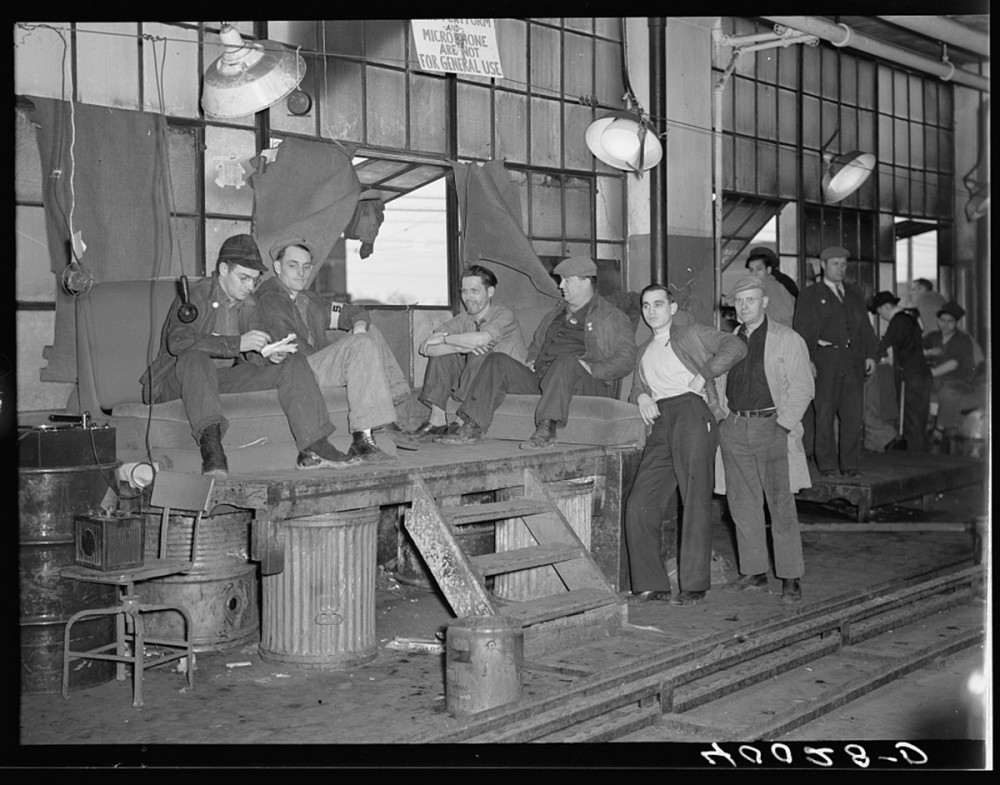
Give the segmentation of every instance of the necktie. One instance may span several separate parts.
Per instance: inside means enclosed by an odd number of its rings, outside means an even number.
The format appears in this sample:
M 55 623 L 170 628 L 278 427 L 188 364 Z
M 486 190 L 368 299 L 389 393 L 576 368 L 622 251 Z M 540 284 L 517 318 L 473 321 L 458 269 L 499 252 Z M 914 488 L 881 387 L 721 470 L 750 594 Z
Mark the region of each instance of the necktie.
M 841 302 L 843 302 L 844 296 L 844 290 L 842 284 L 837 284 L 836 289 L 837 295 Z

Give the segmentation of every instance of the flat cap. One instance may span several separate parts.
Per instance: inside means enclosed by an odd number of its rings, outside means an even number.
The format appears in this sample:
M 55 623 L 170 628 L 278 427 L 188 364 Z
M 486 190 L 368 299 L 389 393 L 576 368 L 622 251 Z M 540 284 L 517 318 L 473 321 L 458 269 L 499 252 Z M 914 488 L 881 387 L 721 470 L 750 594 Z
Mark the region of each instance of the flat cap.
M 839 258 L 850 259 L 850 252 L 845 248 L 837 246 L 831 246 L 823 250 L 820 255 L 821 261 L 827 261 L 833 258 Z
M 897 305 L 900 299 L 888 291 L 880 291 L 874 296 L 869 308 L 869 310 L 873 313 L 877 312 L 879 308 L 886 304 Z
M 953 317 L 956 321 L 961 319 L 965 315 L 966 311 L 961 306 L 954 302 L 948 302 L 939 309 L 936 315 L 947 314 Z
M 217 261 L 240 266 L 266 273 L 267 269 L 263 263 L 256 241 L 250 234 L 237 234 L 226 239 L 220 249 Z
M 595 262 L 588 257 L 574 256 L 562 260 L 553 270 L 553 274 L 563 277 L 576 276 L 589 277 L 597 275 L 597 267 Z
M 771 249 L 765 246 L 758 246 L 750 249 L 747 258 L 747 263 L 756 259 L 763 259 L 767 260 L 769 265 L 773 267 L 778 267 L 780 263 L 776 253 Z
M 754 289 L 760 290 L 763 295 L 765 291 L 763 283 L 756 276 L 744 276 L 738 281 L 736 285 L 731 291 L 728 297 L 729 304 L 733 305 L 737 294 Z
M 307 240 L 301 237 L 286 237 L 278 240 L 271 245 L 269 252 L 271 259 L 276 261 L 281 252 L 286 248 L 293 245 L 301 246 L 308 250 L 314 261 L 316 261 L 316 253 L 312 244 Z

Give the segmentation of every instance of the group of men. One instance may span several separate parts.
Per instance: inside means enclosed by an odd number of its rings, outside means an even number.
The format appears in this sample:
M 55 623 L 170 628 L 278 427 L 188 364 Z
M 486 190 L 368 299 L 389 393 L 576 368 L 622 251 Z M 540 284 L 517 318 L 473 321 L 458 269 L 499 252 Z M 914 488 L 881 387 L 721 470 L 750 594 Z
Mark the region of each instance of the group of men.
M 274 275 L 257 286 L 266 270 L 253 237 L 243 234 L 225 240 L 213 275 L 195 283 L 189 296 L 198 316 L 182 319 L 179 299 L 172 307 L 163 330 L 160 352 L 143 379 L 146 401 L 182 400 L 207 473 L 224 475 L 229 467 L 222 442 L 226 427 L 220 393 L 275 389 L 298 447 L 298 469 L 334 468 L 388 459 L 373 434 L 387 433 L 398 446 L 412 449 L 429 440 L 446 445 L 472 445 L 482 440 L 507 393 L 538 395 L 534 433 L 520 448 L 535 451 L 554 446 L 575 395 L 614 397 L 621 380 L 633 373 L 632 400 L 649 433 L 626 505 L 625 530 L 633 595 L 640 601 L 665 600 L 678 606 L 700 603 L 711 586 L 712 493 L 723 488 L 736 529 L 740 577 L 725 587 L 732 591 L 761 590 L 768 585 L 769 562 L 765 505 L 770 515 L 775 570 L 784 603 L 800 601 L 804 567 L 794 493 L 809 484 L 802 418 L 813 403 L 816 423 L 811 440 L 819 473 L 857 475 L 861 450 L 862 386 L 880 351 L 893 347 L 893 360 L 904 370 L 910 411 L 918 411 L 930 392 L 923 372 L 910 371 L 925 352 L 896 299 L 881 292 L 872 305 L 890 325 L 881 344 L 875 338 L 860 290 L 844 282 L 848 252 L 835 246 L 821 253 L 822 279 L 800 292 L 768 248 L 751 249 L 745 276 L 728 296 L 740 323 L 734 334 L 696 323 L 679 309 L 669 288 L 653 283 L 641 292 L 641 314 L 653 335 L 637 349 L 634 325 L 624 311 L 597 292 L 597 265 L 587 257 L 566 257 L 553 270 L 563 297 L 542 319 L 527 347 L 512 309 L 494 302 L 498 279 L 480 264 L 465 267 L 461 280 L 462 313 L 438 326 L 419 348 L 428 361 L 420 397 L 431 414 L 414 432 L 402 431 L 394 407 L 410 394 L 409 384 L 366 310 L 354 305 L 331 303 L 308 290 L 315 263 L 313 248 L 305 239 L 287 239 L 270 247 Z M 660 556 L 660 525 L 676 490 L 682 507 L 677 594 Z M 329 442 L 332 426 L 321 389 L 346 386 L 352 442 L 346 454 Z M 449 398 L 458 401 L 457 418 L 449 424 L 446 411 Z M 326 331 L 337 329 L 351 334 L 331 343 Z

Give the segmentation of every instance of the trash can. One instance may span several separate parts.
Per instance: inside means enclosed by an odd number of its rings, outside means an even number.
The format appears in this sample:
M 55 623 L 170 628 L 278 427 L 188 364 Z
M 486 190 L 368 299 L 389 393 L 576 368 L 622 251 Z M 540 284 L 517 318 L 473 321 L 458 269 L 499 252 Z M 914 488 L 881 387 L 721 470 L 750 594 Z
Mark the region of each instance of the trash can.
M 459 617 L 449 623 L 446 633 L 446 708 L 451 715 L 460 717 L 478 713 L 491 708 L 520 700 L 522 692 L 521 670 L 523 665 L 524 635 L 520 624 L 504 616 Z

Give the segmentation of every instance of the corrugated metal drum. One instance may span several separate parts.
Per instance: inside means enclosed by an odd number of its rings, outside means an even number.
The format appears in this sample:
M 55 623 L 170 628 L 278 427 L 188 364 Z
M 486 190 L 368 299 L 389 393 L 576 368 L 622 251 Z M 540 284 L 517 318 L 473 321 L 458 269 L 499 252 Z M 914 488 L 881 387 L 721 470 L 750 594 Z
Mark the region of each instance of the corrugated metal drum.
M 260 652 L 263 660 L 319 669 L 342 668 L 370 661 L 376 656 L 375 618 L 375 577 L 379 508 L 370 508 L 283 520 L 285 563 L 282 573 L 262 576 L 262 627 Z
M 62 567 L 73 565 L 75 556 L 74 515 L 97 511 L 110 485 L 116 484 L 115 472 L 118 462 L 91 465 L 51 468 L 19 468 L 19 571 L 21 659 L 20 680 L 22 693 L 55 693 L 61 690 L 63 644 L 66 621 L 76 612 L 89 608 L 113 607 L 117 601 L 117 587 L 62 579 L 59 573 Z M 113 616 L 82 621 L 73 625 L 71 646 L 78 650 L 91 649 L 114 642 L 114 623 Z M 97 660 L 80 660 L 71 665 L 69 685 L 72 691 L 97 685 L 115 678 L 115 663 Z
M 579 478 L 569 480 L 546 483 L 546 489 L 585 547 L 590 550 L 592 516 L 595 482 L 593 478 Z M 565 586 L 552 566 L 544 566 L 495 576 L 493 590 L 496 596 L 506 600 L 520 601 L 565 592 Z M 537 543 L 520 518 L 498 521 L 496 525 L 496 548 L 497 552 L 533 546 Z
M 505 616 L 476 616 L 455 619 L 448 624 L 446 635 L 446 706 L 449 713 L 457 717 L 467 716 L 498 706 L 517 701 L 521 698 L 524 638 L 521 625 Z

